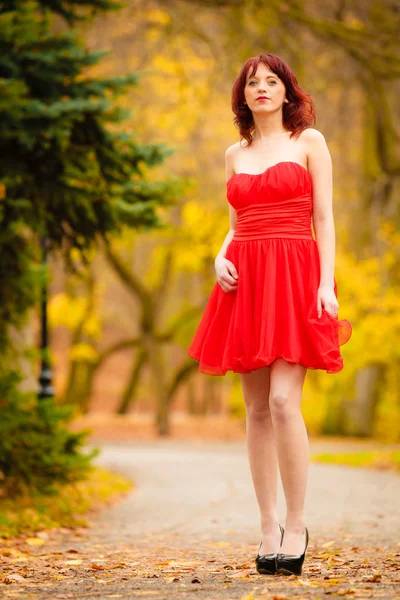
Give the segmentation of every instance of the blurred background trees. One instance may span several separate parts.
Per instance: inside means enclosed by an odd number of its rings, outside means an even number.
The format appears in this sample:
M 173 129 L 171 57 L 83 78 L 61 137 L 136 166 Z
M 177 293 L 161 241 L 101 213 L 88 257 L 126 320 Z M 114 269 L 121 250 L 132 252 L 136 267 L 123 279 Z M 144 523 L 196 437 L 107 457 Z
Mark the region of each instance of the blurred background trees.
M 352 341 L 342 348 L 346 368 L 335 376 L 309 371 L 304 388 L 303 409 L 310 433 L 370 435 L 389 440 L 400 440 L 399 352 L 396 342 L 400 331 L 399 139 L 399 41 L 400 10 L 397 2 L 368 0 L 296 1 L 222 0 L 126 0 L 119 11 L 98 12 L 94 21 L 77 21 L 74 2 L 45 3 L 63 14 L 84 39 L 87 52 L 55 65 L 45 59 L 35 102 L 55 103 L 50 117 L 38 117 L 39 103 L 32 106 L 41 155 L 21 164 L 21 147 L 14 148 L 19 161 L 12 161 L 20 182 L 17 193 L 6 180 L 4 186 L 12 208 L 20 197 L 29 200 L 17 213 L 32 210 L 29 198 L 37 198 L 37 215 L 51 212 L 39 222 L 45 233 L 54 229 L 61 240 L 59 223 L 67 217 L 67 257 L 53 253 L 51 265 L 51 349 L 55 367 L 57 401 L 76 405 L 81 412 L 151 413 L 160 434 L 168 434 L 170 413 L 244 415 L 239 376 L 230 372 L 222 378 L 197 373 L 198 364 L 185 354 L 215 279 L 214 260 L 229 227 L 223 160 L 225 148 L 238 140 L 229 106 L 233 80 L 246 58 L 266 51 L 280 54 L 292 66 L 303 88 L 313 96 L 317 110 L 317 127 L 326 137 L 334 163 L 334 209 L 337 241 L 336 276 L 341 316 L 354 324 Z M 72 37 L 63 17 L 52 20 L 52 35 Z M 50 141 L 70 139 L 73 131 L 77 138 L 58 158 Z M 69 255 L 80 265 L 81 276 L 65 271 L 62 264 Z M 82 249 L 75 241 L 91 248 L 86 263 L 73 253 Z M 72 86 L 71 66 L 78 59 L 81 74 Z M 99 126 L 99 114 L 107 116 L 107 135 Z M 32 168 L 35 172 L 36 197 L 29 189 Z M 39 279 L 39 263 L 26 260 L 35 269 L 31 280 Z M 154 229 L 156 212 L 168 226 Z M 28 250 L 11 245 L 21 261 Z M 42 232 L 31 218 L 30 235 Z M 147 230 L 138 227 L 142 214 L 147 216 Z M 23 297 L 9 294 L 11 307 Z M 177 199 L 170 207 L 163 202 L 172 195 Z M 96 248 L 90 243 L 94 237 L 104 239 Z M 166 159 L 165 144 L 176 151 Z M 20 104 L 10 99 L 14 114 Z M 127 93 L 118 96 L 119 82 Z M 67 49 L 59 42 L 59 55 Z M 6 93 L 18 98 L 10 86 Z
M 63 425 L 72 413 L 72 407 L 60 409 L 52 399 L 37 399 L 33 390 L 24 394 L 19 388 L 21 377 L 14 366 L 17 354 L 32 355 L 32 349 L 25 338 L 18 338 L 21 346 L 17 348 L 11 327 L 17 328 L 26 324 L 30 308 L 37 308 L 42 290 L 49 280 L 47 266 L 41 263 L 41 248 L 44 239 L 48 249 L 70 273 L 85 281 L 90 264 L 89 254 L 100 241 L 107 247 L 112 244 L 112 236 L 130 228 L 147 230 L 163 226 L 155 207 L 170 205 L 176 190 L 176 181 L 146 181 L 145 172 L 162 161 L 172 151 L 159 144 L 140 144 L 120 128 L 129 112 L 115 103 L 116 97 L 138 81 L 135 74 L 94 79 L 89 72 L 91 66 L 97 64 L 104 53 L 87 51 L 80 39 L 77 31 L 53 26 L 53 10 L 73 24 L 78 18 L 79 2 L 60 2 L 0 2 L 0 98 L 0 175 L 1 181 L 0 228 L 0 395 L 2 410 L 2 432 L 0 443 L 0 482 L 9 490 L 20 490 L 22 481 L 27 487 L 46 489 L 46 481 L 68 481 L 88 470 L 89 459 L 78 451 L 83 442 L 83 434 L 71 434 Z M 87 1 L 85 7 L 108 9 L 113 3 Z M 90 304 L 85 318 L 91 318 Z

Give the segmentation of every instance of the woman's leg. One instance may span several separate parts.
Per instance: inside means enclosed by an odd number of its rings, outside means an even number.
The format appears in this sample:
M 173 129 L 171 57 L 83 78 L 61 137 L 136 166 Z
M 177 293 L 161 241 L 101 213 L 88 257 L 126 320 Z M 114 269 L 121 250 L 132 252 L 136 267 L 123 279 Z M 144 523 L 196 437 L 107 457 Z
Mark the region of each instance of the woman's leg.
M 300 406 L 303 386 L 307 368 L 297 364 L 290 364 L 283 359 L 278 359 L 270 365 L 270 392 L 269 403 L 274 431 L 280 472 L 286 501 L 287 509 L 284 539 L 280 552 L 286 554 L 302 554 L 305 547 L 305 537 L 304 506 L 306 491 L 309 455 L 309 449 L 307 432 Z
M 258 369 L 247 374 L 240 374 L 244 399 L 246 407 L 246 437 L 250 469 L 257 499 L 260 509 L 262 537 L 263 543 L 259 551 L 261 555 L 279 551 L 281 536 L 276 506 L 277 490 L 278 465 L 271 418 L 268 400 L 270 391 L 269 386 L 269 367 Z

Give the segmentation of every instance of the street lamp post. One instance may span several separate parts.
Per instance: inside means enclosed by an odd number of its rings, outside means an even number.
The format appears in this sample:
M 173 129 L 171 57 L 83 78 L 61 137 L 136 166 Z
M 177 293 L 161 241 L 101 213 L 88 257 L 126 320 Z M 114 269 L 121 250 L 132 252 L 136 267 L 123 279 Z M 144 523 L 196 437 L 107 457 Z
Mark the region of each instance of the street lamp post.
M 37 395 L 39 399 L 53 397 L 55 393 L 52 383 L 53 374 L 48 359 L 47 361 L 48 351 L 48 332 L 47 309 L 47 286 L 45 283 L 42 288 L 41 309 L 41 348 L 42 354 L 41 367 L 41 371 L 38 379 L 39 383 L 39 387 Z M 42 264 L 47 266 L 47 240 L 45 236 L 41 236 L 40 240 L 42 251 Z

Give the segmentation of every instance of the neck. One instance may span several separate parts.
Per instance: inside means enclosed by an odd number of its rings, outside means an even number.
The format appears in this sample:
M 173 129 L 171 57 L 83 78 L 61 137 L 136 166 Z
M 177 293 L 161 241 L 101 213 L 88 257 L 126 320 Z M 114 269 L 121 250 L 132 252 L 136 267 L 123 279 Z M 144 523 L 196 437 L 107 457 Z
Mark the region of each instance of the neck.
M 253 114 L 255 129 L 253 136 L 253 140 L 263 141 L 267 138 L 275 135 L 279 135 L 288 132 L 284 125 L 281 111 L 268 114 Z

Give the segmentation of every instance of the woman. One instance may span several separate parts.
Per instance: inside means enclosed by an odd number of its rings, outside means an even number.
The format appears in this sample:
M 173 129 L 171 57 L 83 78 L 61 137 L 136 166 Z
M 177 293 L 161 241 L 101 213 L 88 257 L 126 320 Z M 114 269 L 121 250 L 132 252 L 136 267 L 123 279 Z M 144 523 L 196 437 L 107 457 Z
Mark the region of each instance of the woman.
M 309 453 L 307 432 L 300 408 L 302 390 L 307 369 L 323 369 L 332 374 L 344 368 L 339 346 L 347 342 L 353 330 L 348 320 L 339 320 L 336 282 L 334 277 L 335 233 L 332 209 L 332 167 L 330 155 L 323 135 L 311 127 L 315 121 L 315 109 L 311 98 L 300 88 L 293 72 L 280 57 L 269 53 L 247 59 L 233 86 L 232 105 L 241 140 L 226 150 L 226 173 L 230 228 L 215 262 L 217 279 L 188 353 L 200 363 L 199 370 L 210 375 L 224 375 L 229 370 L 240 373 L 246 409 L 246 433 L 250 467 L 260 511 L 262 538 L 255 564 L 259 573 L 301 574 L 308 541 L 308 531 L 303 520 Z M 279 524 L 276 507 L 278 464 L 285 495 L 287 510 L 284 530 Z M 316 238 L 312 235 L 311 220 Z

